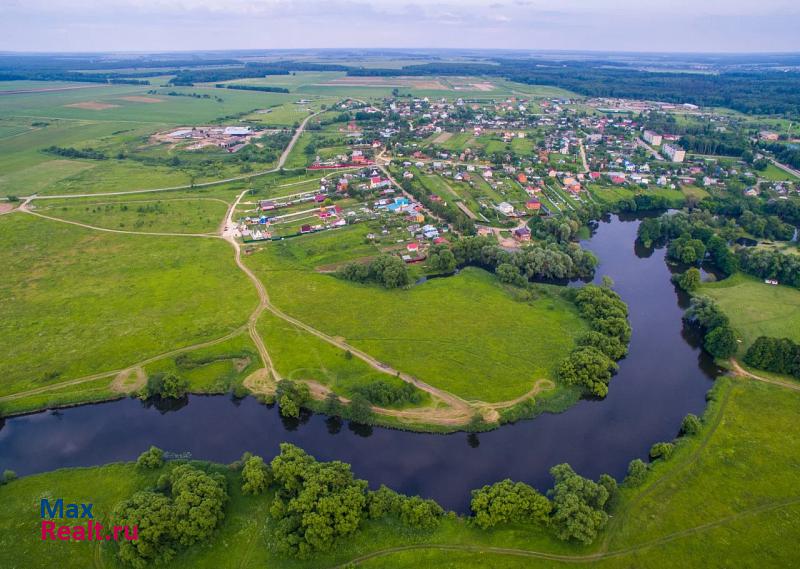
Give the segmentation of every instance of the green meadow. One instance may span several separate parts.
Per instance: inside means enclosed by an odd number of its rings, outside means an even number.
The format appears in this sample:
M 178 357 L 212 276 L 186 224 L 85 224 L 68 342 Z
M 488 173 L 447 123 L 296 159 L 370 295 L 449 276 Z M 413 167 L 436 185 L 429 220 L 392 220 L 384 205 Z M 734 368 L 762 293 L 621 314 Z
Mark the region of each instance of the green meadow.
M 720 378 L 715 388 L 699 434 L 681 438 L 671 459 L 654 463 L 643 485 L 636 487 L 622 486 L 608 525 L 591 547 L 555 540 L 550 530 L 530 524 L 507 524 L 483 531 L 460 517 L 445 517 L 434 530 L 412 530 L 392 518 L 364 523 L 354 536 L 339 540 L 332 551 L 304 561 L 276 556 L 270 549 L 272 521 L 268 515 L 272 492 L 253 497 L 241 494 L 239 474 L 220 465 L 208 467 L 226 475 L 230 497 L 224 521 L 209 541 L 186 549 L 164 567 L 273 567 L 298 568 L 346 566 L 382 568 L 439 566 L 453 568 L 483 566 L 504 568 L 557 567 L 580 562 L 611 569 L 690 567 L 788 567 L 796 564 L 796 542 L 799 537 L 800 496 L 794 475 L 800 455 L 800 440 L 774 434 L 790 432 L 800 408 L 800 393 L 744 379 Z M 99 522 L 106 522 L 115 505 L 137 491 L 154 487 L 159 476 L 178 463 L 170 463 L 154 471 L 142 471 L 129 463 L 90 468 L 66 469 L 16 480 L 0 489 L 0 565 L 7 567 L 45 566 L 55 555 L 64 569 L 92 566 L 120 567 L 113 544 L 40 542 L 38 501 L 43 497 L 62 497 L 77 502 L 92 502 Z
M 376 254 L 375 246 L 366 244 L 364 237 L 371 228 L 357 225 L 347 229 L 313 235 L 298 239 L 271 243 L 245 260 L 263 281 L 274 304 L 292 316 L 333 336 L 340 336 L 356 347 L 435 386 L 465 398 L 492 402 L 512 399 L 528 392 L 538 378 L 554 379 L 556 366 L 574 346 L 574 338 L 587 328 L 573 306 L 558 295 L 557 289 L 543 288 L 536 300 L 518 301 L 490 274 L 478 269 L 466 269 L 455 277 L 432 280 L 405 290 L 387 290 L 377 286 L 352 283 L 314 271 L 318 267 Z
M 0 218 L 0 239 L 4 244 L 0 255 L 5 277 L 0 283 L 3 317 L 0 321 L 0 396 L 43 387 L 73 378 L 124 368 L 165 352 L 220 338 L 244 324 L 257 299 L 252 286 L 235 266 L 230 245 L 218 239 L 115 234 L 91 230 L 15 212 Z
M 160 193 L 158 194 L 140 194 L 117 199 L 95 198 L 60 200 L 42 200 L 35 202 L 35 211 L 44 215 L 110 229 L 141 232 L 195 233 L 215 233 L 223 220 L 229 204 L 218 198 L 183 198 Z
M 800 343 L 800 291 L 791 287 L 782 285 L 776 286 L 766 284 L 761 279 L 738 273 L 721 281 L 702 284 L 697 294 L 708 296 L 716 300 L 723 312 L 729 317 L 734 328 L 742 339 L 740 354 L 744 353 L 757 337 L 766 336 L 782 338 L 786 337 Z

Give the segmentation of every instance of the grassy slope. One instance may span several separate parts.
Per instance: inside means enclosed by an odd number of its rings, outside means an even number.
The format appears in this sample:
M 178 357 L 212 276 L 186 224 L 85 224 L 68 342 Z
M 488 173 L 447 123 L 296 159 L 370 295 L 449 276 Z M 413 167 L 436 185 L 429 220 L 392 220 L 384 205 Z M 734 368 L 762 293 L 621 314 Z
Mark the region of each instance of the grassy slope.
M 573 346 L 573 337 L 586 329 L 572 306 L 556 296 L 525 303 L 515 301 L 492 275 L 477 269 L 467 269 L 457 277 L 434 280 L 407 290 L 387 290 L 377 286 L 354 284 L 314 272 L 314 267 L 375 254 L 375 248 L 363 244 L 363 237 L 370 229 L 365 225 L 349 229 L 271 244 L 260 252 L 247 258 L 247 263 L 262 278 L 274 303 L 289 314 L 332 335 L 345 337 L 349 342 L 399 369 L 409 372 L 434 385 L 469 399 L 500 401 L 514 398 L 527 392 L 535 380 L 544 377 L 553 378 L 555 367 Z
M 0 370 L 3 394 L 47 385 L 44 375 L 56 371 L 61 380 L 124 367 L 151 356 L 223 336 L 244 323 L 257 298 L 254 290 L 235 268 L 230 246 L 218 240 L 198 238 L 169 238 L 101 233 L 15 213 L 0 219 L 0 240 L 4 245 L 0 255 L 5 277 L 0 283 L 3 318 L 0 322 Z
M 658 463 L 642 488 L 624 488 L 608 529 L 591 549 L 557 541 L 543 528 L 522 525 L 504 526 L 483 532 L 454 519 L 446 519 L 435 531 L 413 532 L 391 521 L 366 523 L 356 537 L 339 541 L 333 553 L 304 562 L 277 558 L 269 552 L 269 520 L 265 518 L 270 496 L 246 497 L 240 494 L 235 474 L 229 473 L 231 500 L 223 525 L 208 544 L 198 545 L 178 557 L 169 567 L 330 567 L 373 552 L 416 544 L 440 544 L 477 548 L 481 552 L 426 549 L 388 553 L 359 565 L 366 567 L 546 567 L 574 564 L 491 552 L 487 547 L 500 547 L 571 556 L 611 553 L 594 564 L 611 568 L 644 567 L 786 567 L 798 564 L 796 544 L 800 531 L 795 519 L 800 512 L 800 493 L 797 489 L 797 464 L 800 459 L 800 439 L 774 434 L 790 432 L 800 408 L 800 393 L 742 379 L 721 379 L 702 434 L 683 441 L 670 461 Z M 38 540 L 38 500 L 42 495 L 94 502 L 96 512 L 105 515 L 116 503 L 136 490 L 152 486 L 159 472 L 144 474 L 130 465 L 111 465 L 97 468 L 64 470 L 24 478 L 0 489 L 0 565 L 7 567 L 43 567 L 51 561 L 49 555 L 58 551 L 60 567 L 86 567 L 100 557 L 107 567 L 119 567 L 110 545 L 95 548 L 92 544 L 44 545 Z
M 729 316 L 734 327 L 743 339 L 741 352 L 747 349 L 758 336 L 787 337 L 800 343 L 800 291 L 787 286 L 772 286 L 766 284 L 760 279 L 739 273 L 719 282 L 703 284 L 697 293 L 712 297 L 717 301 L 725 314 Z

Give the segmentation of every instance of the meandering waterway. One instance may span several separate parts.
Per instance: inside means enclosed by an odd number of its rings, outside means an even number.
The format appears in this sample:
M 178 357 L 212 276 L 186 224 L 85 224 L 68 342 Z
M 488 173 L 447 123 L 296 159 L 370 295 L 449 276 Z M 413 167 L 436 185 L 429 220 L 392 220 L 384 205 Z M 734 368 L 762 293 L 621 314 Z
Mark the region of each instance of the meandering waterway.
M 615 281 L 615 289 L 629 305 L 633 333 L 628 357 L 620 362 L 619 373 L 612 379 L 608 397 L 602 401 L 582 401 L 562 414 L 541 416 L 486 433 L 441 435 L 423 434 L 349 424 L 312 414 L 299 421 L 282 420 L 275 408 L 265 406 L 250 398 L 234 402 L 229 396 L 192 396 L 181 409 L 165 411 L 132 399 L 45 412 L 8 419 L 0 426 L 0 470 L 9 468 L 23 475 L 71 466 L 87 466 L 134 459 L 151 444 L 176 453 L 190 452 L 194 458 L 230 463 L 247 450 L 271 459 L 284 441 L 297 444 L 321 460 L 339 459 L 351 463 L 356 476 L 367 479 L 374 488 L 383 483 L 404 493 L 434 498 L 446 508 L 467 512 L 471 489 L 506 478 L 524 481 L 544 490 L 552 486 L 549 467 L 567 461 L 581 474 L 595 478 L 605 471 L 621 480 L 631 458 L 645 458 L 652 443 L 673 438 L 686 413 L 703 413 L 706 393 L 718 371 L 709 357 L 702 353 L 691 330 L 685 330 L 681 318 L 687 299 L 672 285 L 663 250 L 650 251 L 634 245 L 638 220 L 614 217 L 599 224 L 593 236 L 582 244 L 597 254 L 601 261 L 596 280 L 607 274 Z M 536 330 L 531 330 L 531 343 L 536 341 Z

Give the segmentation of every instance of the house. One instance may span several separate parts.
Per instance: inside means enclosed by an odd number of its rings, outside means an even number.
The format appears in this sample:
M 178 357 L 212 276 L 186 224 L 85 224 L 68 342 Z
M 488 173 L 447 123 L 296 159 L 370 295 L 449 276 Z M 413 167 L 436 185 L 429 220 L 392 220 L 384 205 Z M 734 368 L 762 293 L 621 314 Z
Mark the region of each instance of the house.
M 419 251 L 419 244 L 415 242 L 414 242 L 407 244 L 406 248 L 409 253 L 415 253 Z
M 431 225 L 425 225 L 422 229 L 424 237 L 428 239 L 434 239 L 439 237 L 439 232 L 437 228 Z
M 514 211 L 514 207 L 507 202 L 502 202 L 496 206 L 495 205 L 495 209 L 504 215 L 508 216 L 513 215 Z
M 306 225 L 302 225 L 300 232 L 302 234 L 311 233 L 313 230 L 311 226 L 307 224 Z
M 526 184 L 528 179 L 527 180 L 527 176 L 523 173 L 519 173 L 517 177 L 517 181 L 521 184 Z
M 411 179 L 414 177 L 413 173 L 409 171 L 405 171 L 403 174 L 403 178 L 406 179 Z
M 527 242 L 531 240 L 531 231 L 526 227 L 521 227 L 514 230 L 513 235 L 515 240 L 522 242 Z
M 276 202 L 269 200 L 263 200 L 259 202 L 259 206 L 262 211 L 264 211 L 273 210 L 277 208 L 277 206 Z
M 526 209 L 532 211 L 539 211 L 541 208 L 541 202 L 537 199 L 531 199 L 526 202 Z

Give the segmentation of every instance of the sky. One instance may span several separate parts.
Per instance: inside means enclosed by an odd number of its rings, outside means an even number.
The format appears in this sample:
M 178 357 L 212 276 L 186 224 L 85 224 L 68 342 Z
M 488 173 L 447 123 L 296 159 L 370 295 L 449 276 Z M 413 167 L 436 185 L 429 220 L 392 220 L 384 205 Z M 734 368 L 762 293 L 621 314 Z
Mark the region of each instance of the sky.
M 0 0 L 0 51 L 164 51 L 299 48 L 477 48 L 559 50 L 699 52 L 755 52 L 800 51 L 800 1 L 794 0 L 490 0 L 482 3 L 475 0 L 370 0 L 65 0 Z

